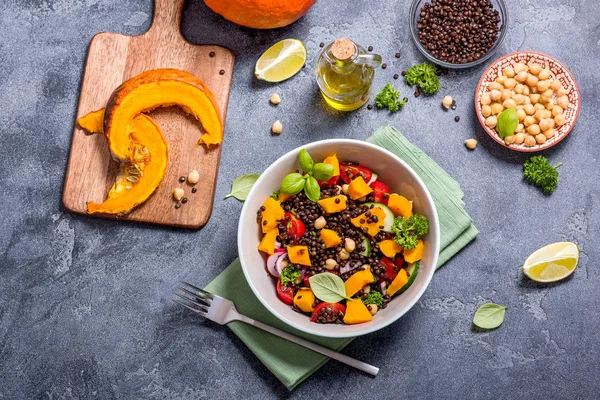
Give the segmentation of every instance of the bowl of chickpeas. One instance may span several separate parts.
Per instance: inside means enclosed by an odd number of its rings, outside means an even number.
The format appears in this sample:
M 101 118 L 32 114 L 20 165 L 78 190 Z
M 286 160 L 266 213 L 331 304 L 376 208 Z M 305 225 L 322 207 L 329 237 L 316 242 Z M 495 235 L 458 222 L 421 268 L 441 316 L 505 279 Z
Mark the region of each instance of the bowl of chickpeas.
M 511 53 L 497 60 L 483 73 L 475 92 L 475 108 L 479 121 L 486 132 L 497 142 L 510 149 L 525 152 L 536 152 L 554 146 L 566 137 L 572 129 L 579 115 L 581 98 L 578 86 L 571 72 L 562 64 L 552 57 L 538 52 L 525 51 Z M 513 133 L 500 135 L 498 118 L 502 112 L 511 108 L 515 109 L 518 122 Z

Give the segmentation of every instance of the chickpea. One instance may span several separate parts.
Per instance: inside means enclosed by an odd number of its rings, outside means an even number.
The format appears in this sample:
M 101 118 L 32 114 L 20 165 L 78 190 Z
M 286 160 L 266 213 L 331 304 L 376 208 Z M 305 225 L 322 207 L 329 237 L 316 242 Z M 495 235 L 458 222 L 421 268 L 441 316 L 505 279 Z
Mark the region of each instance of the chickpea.
M 321 216 L 315 220 L 314 224 L 314 228 L 318 230 L 323 229 L 326 225 L 327 221 L 326 220 L 323 216 Z
M 566 96 L 567 92 L 565 88 L 561 86 L 556 92 L 558 97 Z
M 548 89 L 544 91 L 540 91 L 542 96 L 547 98 L 548 100 L 552 98 L 553 97 L 553 93 L 552 89 Z
M 528 86 L 524 85 L 523 86 L 523 95 L 524 95 L 528 96 L 530 93 L 530 88 Z
M 519 83 L 515 86 L 514 91 L 517 94 L 523 94 L 524 89 L 524 85 L 523 85 Z
M 491 107 L 489 105 L 485 105 L 481 107 L 481 112 L 484 117 L 487 117 L 491 115 L 492 114 Z
M 492 115 L 496 115 L 501 113 L 504 109 L 503 105 L 498 103 L 493 103 L 491 106 Z
M 348 194 L 349 190 L 349 186 L 348 184 L 344 184 L 343 186 L 342 184 L 342 191 L 344 194 Z
M 565 95 L 565 96 L 558 97 L 557 102 L 558 104 L 563 110 L 568 108 L 569 106 L 569 101 L 568 96 Z
M 515 131 L 516 133 L 520 133 L 524 132 L 524 125 L 521 123 L 519 123 L 516 128 Z
M 274 134 L 278 135 L 282 133 L 282 127 L 283 129 L 282 123 L 278 120 L 276 120 L 272 125 L 271 129 L 273 134 Z
M 269 100 L 272 104 L 277 105 L 279 104 L 281 100 L 280 96 L 276 93 L 273 93 L 270 98 L 270 100 Z
M 555 124 L 560 127 L 561 126 L 565 124 L 566 120 L 564 114 L 559 114 L 555 116 L 554 119 Z
M 552 139 L 550 138 L 554 137 L 556 132 L 554 128 L 551 128 L 544 132 L 544 134 L 547 139 Z
M 536 76 L 530 73 L 527 77 L 526 82 L 530 87 L 537 87 L 537 84 L 539 80 Z
M 184 190 L 181 188 L 175 188 L 173 192 L 173 196 L 175 200 L 179 201 L 180 200 L 184 197 Z
M 490 128 L 495 128 L 497 124 L 497 117 L 495 116 L 490 116 L 485 119 L 485 125 L 489 127 Z
M 369 312 L 373 317 L 378 311 L 378 306 L 375 304 L 370 304 L 366 307 L 369 308 L 370 306 Z
M 534 117 L 537 121 L 541 121 L 544 117 L 545 119 L 546 114 L 545 111 L 547 110 L 543 109 L 545 110 L 537 110 L 534 115 Z
M 349 253 L 353 252 L 355 250 L 356 246 L 356 244 L 354 240 L 350 238 L 345 238 L 344 243 L 344 249 Z
M 187 180 L 189 184 L 194 185 L 199 182 L 200 176 L 200 175 L 198 171 L 194 169 L 188 175 Z
M 537 75 L 541 72 L 542 68 L 540 64 L 533 62 L 531 63 L 529 63 L 529 72 L 534 75 Z
M 515 141 L 516 140 L 515 135 L 505 136 L 504 140 L 507 145 L 513 144 Z
M 501 75 L 497 77 L 495 81 L 501 85 L 503 85 L 505 81 L 507 78 L 506 76 L 502 75 Z
M 512 99 L 514 100 L 517 105 L 521 105 L 525 103 L 525 96 L 521 94 L 515 94 Z
M 476 139 L 471 138 L 466 140 L 465 139 L 465 144 L 468 149 L 473 150 L 476 148 L 477 144 L 478 143 Z
M 533 115 L 535 112 L 535 107 L 531 104 L 526 104 L 524 107 L 524 111 L 525 111 L 527 115 Z
M 536 103 L 538 104 L 534 104 L 534 108 L 537 110 L 544 110 L 545 108 L 546 107 L 542 104 L 540 103 Z
M 539 79 L 544 80 L 546 80 L 550 78 L 551 72 L 546 68 L 545 68 L 541 70 L 538 75 Z
M 509 67 L 504 68 L 503 73 L 503 75 L 509 78 L 513 78 L 515 75 L 515 71 L 513 67 L 509 66 Z
M 512 91 L 508 89 L 504 89 L 503 91 L 502 89 L 502 95 L 501 97 L 502 101 L 512 98 Z
M 347 260 L 350 256 L 350 254 L 344 249 L 343 249 L 338 253 L 338 257 L 341 259 L 339 260 Z
M 516 107 L 515 107 L 517 111 L 519 110 L 523 110 L 523 107 L 525 106 L 521 105 L 516 105 Z
M 519 145 L 523 143 L 525 139 L 526 135 L 527 134 L 522 133 L 518 133 L 515 135 L 515 139 L 514 143 Z
M 516 106 L 516 101 L 511 98 L 509 98 L 503 101 L 502 105 L 505 108 L 515 108 Z
M 326 269 L 332 271 L 330 270 L 336 269 L 334 268 L 338 265 L 336 261 L 336 260 L 330 258 L 325 261 L 325 265 Z
M 535 94 L 530 94 L 529 97 L 531 101 L 532 104 L 534 104 L 538 103 L 540 96 L 541 95 L 537 94 L 533 93 Z
M 545 117 L 546 119 L 550 119 L 552 118 L 552 114 L 550 110 L 546 109 L 545 112 Z
M 502 92 L 499 90 L 491 90 L 490 92 L 490 96 L 492 101 L 498 101 L 500 100 L 502 96 Z
M 514 70 L 517 74 L 522 71 L 527 72 L 528 68 L 524 63 L 516 63 L 513 67 Z
M 562 87 L 560 80 L 554 80 L 553 82 L 552 80 L 551 88 L 555 91 L 556 91 Z
M 487 105 L 491 104 L 491 98 L 490 93 L 485 92 L 481 97 L 481 101 L 480 101 L 482 105 Z
M 552 110 L 552 109 L 555 105 L 556 104 L 554 100 L 552 99 L 551 99 L 546 103 L 545 104 L 545 108 L 548 110 Z
M 549 89 L 550 89 L 551 83 L 549 80 L 542 80 L 538 81 L 536 86 L 537 88 L 540 92 L 544 92 Z
M 523 121 L 526 116 L 526 114 L 524 110 L 522 109 L 518 110 L 517 111 L 517 115 L 518 119 L 520 122 Z
M 540 127 L 541 131 L 546 131 L 552 128 L 552 126 L 549 119 L 545 118 L 541 120 L 539 124 L 539 129 Z
M 527 129 L 527 133 L 531 134 L 532 135 L 536 135 L 540 133 L 541 133 L 541 131 L 540 126 L 536 124 L 531 124 Z
M 371 289 L 371 287 L 367 285 L 362 289 L 363 293 L 367 293 L 366 294 L 370 293 Z M 370 265 L 369 264 L 365 264 L 362 266 L 366 269 L 370 269 Z
M 546 142 L 547 139 L 545 135 L 540 133 L 535 136 L 535 139 L 538 144 L 542 144 Z
M 526 127 L 528 127 L 534 124 L 535 124 L 536 121 L 534 117 L 532 116 L 526 116 L 524 120 L 523 121 L 523 125 Z
M 502 90 L 503 88 L 503 87 L 500 83 L 496 82 L 492 82 L 488 85 L 488 89 L 491 91 L 492 90 Z
M 562 114 L 564 110 L 563 109 L 563 108 L 558 105 L 557 105 L 553 107 L 551 111 L 553 117 L 559 114 Z
M 526 82 L 528 75 L 529 74 L 525 71 L 521 71 L 516 75 L 515 80 L 521 83 L 522 83 Z
M 509 89 L 513 89 L 515 87 L 517 83 L 515 79 L 511 78 L 507 78 L 504 83 L 505 88 Z
M 530 135 L 526 135 L 525 139 L 524 140 L 524 145 L 528 147 L 532 147 L 536 145 L 536 141 L 534 137 Z

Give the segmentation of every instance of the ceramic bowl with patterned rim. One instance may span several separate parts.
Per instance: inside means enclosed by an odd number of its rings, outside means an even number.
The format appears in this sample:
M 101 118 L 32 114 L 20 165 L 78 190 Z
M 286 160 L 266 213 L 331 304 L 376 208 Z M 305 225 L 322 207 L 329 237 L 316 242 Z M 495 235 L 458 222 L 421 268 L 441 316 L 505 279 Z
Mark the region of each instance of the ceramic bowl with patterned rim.
M 483 128 L 488 134 L 493 139 L 500 144 L 512 150 L 524 152 L 537 152 L 554 146 L 566 137 L 572 129 L 575 124 L 579 114 L 581 99 L 580 91 L 572 73 L 561 63 L 552 57 L 541 53 L 529 51 L 521 51 L 508 54 L 499 59 L 489 66 L 483 74 L 477 86 L 475 93 L 475 109 L 479 120 Z M 485 117 L 483 117 L 481 110 L 481 98 L 483 94 L 489 91 L 488 85 L 495 81 L 503 72 L 504 68 L 520 63 L 527 64 L 531 62 L 537 62 L 544 68 L 549 69 L 551 73 L 550 79 L 554 80 L 558 79 L 566 90 L 566 94 L 569 100 L 569 106 L 563 113 L 565 117 L 565 123 L 559 127 L 555 127 L 556 132 L 554 136 L 546 140 L 546 142 L 532 147 L 528 147 L 523 144 L 506 144 L 495 129 L 492 129 L 485 125 Z M 552 96 L 556 102 L 556 93 Z

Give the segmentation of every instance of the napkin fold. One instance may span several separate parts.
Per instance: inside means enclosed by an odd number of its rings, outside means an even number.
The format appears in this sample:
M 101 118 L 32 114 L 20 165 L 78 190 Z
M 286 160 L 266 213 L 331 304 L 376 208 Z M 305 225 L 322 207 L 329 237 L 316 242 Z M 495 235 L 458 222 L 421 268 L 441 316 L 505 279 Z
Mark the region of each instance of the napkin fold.
M 479 232 L 473 224 L 472 220 L 465 210 L 462 199 L 464 195 L 458 183 L 427 155 L 411 143 L 397 130 L 389 125 L 378 129 L 367 141 L 389 150 L 410 165 L 421 178 L 429 190 L 437 208 L 440 225 L 440 254 L 437 269 L 475 238 Z M 229 328 L 239 337 L 258 358 L 290 391 L 310 376 L 329 360 L 329 358 L 238 321 L 228 324 Z M 269 312 L 254 295 L 244 277 L 238 258 L 206 286 L 206 290 L 224 297 L 233 301 L 240 313 L 337 351 L 348 345 L 354 338 L 335 339 L 313 336 L 294 329 L 286 325 Z

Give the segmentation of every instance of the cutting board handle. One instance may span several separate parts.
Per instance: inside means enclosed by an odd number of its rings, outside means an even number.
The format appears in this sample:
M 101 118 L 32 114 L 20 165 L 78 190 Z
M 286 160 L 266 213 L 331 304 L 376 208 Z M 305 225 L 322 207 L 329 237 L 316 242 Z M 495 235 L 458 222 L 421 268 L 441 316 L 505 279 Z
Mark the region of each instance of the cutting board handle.
M 154 34 L 158 37 L 170 36 L 174 34 L 182 38 L 181 31 L 181 19 L 185 0 L 154 0 L 154 13 L 153 22 L 148 32 Z

